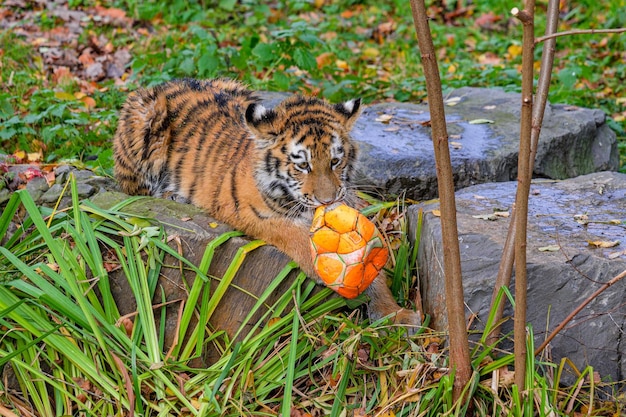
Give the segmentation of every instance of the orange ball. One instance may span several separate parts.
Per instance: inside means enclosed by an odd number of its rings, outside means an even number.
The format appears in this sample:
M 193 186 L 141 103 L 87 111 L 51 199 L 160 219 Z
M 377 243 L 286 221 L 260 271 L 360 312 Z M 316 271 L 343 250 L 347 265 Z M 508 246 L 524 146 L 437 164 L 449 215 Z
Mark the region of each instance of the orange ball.
M 310 232 L 310 246 L 316 272 L 326 285 L 346 298 L 354 298 L 364 291 L 378 275 L 386 263 L 389 255 L 388 251 L 381 236 L 373 223 L 357 210 L 343 204 L 337 205 L 321 206 L 316 209 Z

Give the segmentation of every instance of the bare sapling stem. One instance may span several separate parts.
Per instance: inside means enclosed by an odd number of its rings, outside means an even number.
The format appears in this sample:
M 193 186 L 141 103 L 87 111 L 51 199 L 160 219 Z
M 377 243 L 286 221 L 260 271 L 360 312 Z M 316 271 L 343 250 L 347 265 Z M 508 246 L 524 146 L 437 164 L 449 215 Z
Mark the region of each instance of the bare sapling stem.
M 626 32 L 626 28 L 614 28 L 610 29 L 577 29 L 554 33 L 544 35 L 535 39 L 535 44 L 545 41 L 549 39 L 553 39 L 558 37 L 574 35 L 587 34 L 609 34 L 622 33 Z
M 441 85 L 439 71 L 425 7 L 424 0 L 412 0 L 410 1 L 426 83 L 432 130 L 432 137 L 436 162 L 442 228 L 446 307 L 448 316 L 450 347 L 450 364 L 455 373 L 453 395 L 454 401 L 460 398 L 463 389 L 470 380 L 471 372 L 468 339 L 465 323 L 465 310 L 456 214 L 455 193 Z
M 547 102 L 554 60 L 556 38 L 549 38 L 543 45 L 538 85 L 533 110 L 532 119 L 531 150 L 529 160 L 529 170 L 532 175 L 543 118 Z M 510 285 L 511 277 L 514 261 L 514 238 L 516 231 L 516 211 L 513 207 L 506 241 L 504 245 L 502 257 L 492 297 L 491 305 L 494 309 L 494 304 L 501 287 Z M 559 0 L 549 0 L 547 12 L 547 23 L 545 31 L 546 35 L 554 34 L 558 28 L 559 12 Z M 500 326 L 496 326 L 486 341 L 490 345 L 496 343 L 500 334 Z M 498 304 L 494 322 L 500 323 L 504 312 L 504 300 Z
M 604 284 L 586 299 L 562 321 L 548 336 L 539 347 L 535 350 L 534 354 L 539 355 L 556 335 L 581 311 L 592 301 L 603 292 L 610 287 L 625 277 L 626 277 L 626 269 L 619 274 Z
M 518 161 L 518 181 L 515 205 L 516 210 L 515 223 L 516 232 L 515 237 L 515 298 L 514 331 L 515 381 L 520 390 L 525 391 L 526 355 L 526 317 L 527 295 L 527 272 L 526 265 L 528 200 L 532 175 L 530 168 L 533 97 L 534 32 L 534 0 L 527 0 L 524 10 L 513 9 L 511 13 L 523 23 L 522 70 L 522 93 L 520 131 L 520 143 Z

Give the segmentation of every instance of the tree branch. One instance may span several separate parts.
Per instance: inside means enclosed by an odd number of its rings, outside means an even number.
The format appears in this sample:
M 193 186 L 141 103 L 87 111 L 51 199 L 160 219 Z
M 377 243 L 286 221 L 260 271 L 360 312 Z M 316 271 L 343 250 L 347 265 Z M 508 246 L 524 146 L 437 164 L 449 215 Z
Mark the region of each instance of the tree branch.
M 626 277 L 626 270 L 625 270 L 619 274 L 606 283 L 586 299 L 574 310 L 554 329 L 539 347 L 535 350 L 534 354 L 539 355 L 548 344 L 575 316 L 593 300 L 603 292 L 617 282 Z
M 618 33 L 622 33 L 626 32 L 626 28 L 615 28 L 613 29 L 585 29 L 571 30 L 555 33 L 549 34 L 536 38 L 534 42 L 536 44 L 547 40 L 552 39 L 563 36 L 577 35 L 582 34 Z

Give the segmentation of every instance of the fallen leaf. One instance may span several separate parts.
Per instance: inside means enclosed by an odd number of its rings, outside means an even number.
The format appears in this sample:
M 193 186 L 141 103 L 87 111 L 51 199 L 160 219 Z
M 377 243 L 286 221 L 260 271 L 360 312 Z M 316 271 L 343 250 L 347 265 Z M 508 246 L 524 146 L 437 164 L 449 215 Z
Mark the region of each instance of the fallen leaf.
M 489 213 L 491 214 L 486 214 L 474 215 L 471 217 L 478 219 L 493 221 L 497 220 L 498 216 L 497 216 L 493 213 Z
M 431 213 L 436 217 L 440 217 L 441 215 L 440 210 L 432 210 Z
M 27 157 L 29 162 L 38 162 L 42 160 L 43 158 L 43 153 L 41 149 L 37 152 L 29 153 L 27 153 Z
M 618 240 L 614 241 L 589 241 L 588 239 L 587 243 L 588 242 L 589 246 L 597 248 L 609 248 L 617 246 L 621 243 Z
M 376 48 L 370 47 L 366 48 L 362 51 L 362 58 L 368 60 L 373 60 L 379 56 L 380 55 L 380 51 Z
M 453 147 L 453 148 L 459 150 L 457 149 L 462 149 L 462 144 L 458 142 L 456 142 L 452 141 L 448 143 Z
M 493 10 L 488 12 L 489 13 L 485 13 L 479 16 L 475 19 L 474 24 L 479 27 L 485 29 L 489 29 L 493 28 L 494 24 L 502 19 L 502 16 L 494 14 Z
M 487 105 L 482 108 L 485 110 L 492 110 L 496 108 L 498 106 L 494 105 Z
M 193 218 L 189 217 L 184 217 L 180 219 L 181 221 L 186 222 L 191 220 Z
M 335 63 L 336 66 L 340 69 L 347 71 L 349 70 L 349 66 L 347 62 L 343 60 L 336 60 Z
M 496 123 L 492 120 L 488 119 L 475 119 L 468 122 L 468 123 L 473 125 L 480 124 L 491 124 Z
M 216 228 L 218 227 L 218 223 L 214 222 L 210 222 L 209 225 L 212 228 Z
M 390 120 L 395 116 L 387 114 L 382 114 L 375 119 L 375 121 L 380 122 L 386 124 L 388 124 Z
M 559 249 L 561 249 L 559 245 L 548 245 L 550 246 L 539 247 L 538 250 L 542 252 L 556 252 L 561 250 Z
M 522 46 L 520 45 L 511 45 L 507 48 L 507 52 L 510 58 L 512 59 L 517 57 L 517 56 L 521 55 L 522 51 Z
M 493 214 L 498 217 L 508 218 L 510 215 L 509 211 L 495 211 Z
M 607 258 L 610 259 L 614 259 L 622 256 L 626 256 L 626 250 L 622 250 L 624 251 L 613 252 L 609 254 L 608 254 Z
M 80 100 L 87 109 L 92 109 L 96 107 L 96 102 L 94 98 L 87 96 L 83 96 L 85 97 L 80 98 Z
M 444 101 L 444 104 L 450 106 L 454 106 L 458 104 L 461 100 L 461 97 L 455 97 L 452 97 Z
M 318 69 L 320 69 L 329 65 L 333 62 L 333 55 L 335 55 L 331 52 L 326 52 L 317 56 L 316 59 Z
M 400 130 L 400 127 L 398 126 L 391 126 L 391 127 L 384 129 L 383 130 L 383 131 L 388 132 L 396 132 Z
M 62 91 L 59 91 L 55 92 L 55 98 L 66 101 L 73 100 L 75 100 L 75 96 L 73 94 L 66 92 Z
M 588 224 L 588 216 L 585 214 L 577 214 L 579 215 L 574 215 L 574 220 L 578 223 L 584 225 Z

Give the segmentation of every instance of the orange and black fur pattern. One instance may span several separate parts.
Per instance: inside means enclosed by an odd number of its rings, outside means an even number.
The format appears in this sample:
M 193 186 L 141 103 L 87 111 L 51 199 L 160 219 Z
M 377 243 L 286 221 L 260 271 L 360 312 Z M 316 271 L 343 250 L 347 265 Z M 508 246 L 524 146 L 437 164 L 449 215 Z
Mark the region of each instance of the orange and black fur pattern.
M 126 193 L 170 198 L 191 203 L 205 209 L 210 215 L 255 238 L 263 239 L 296 260 L 307 275 L 319 281 L 313 267 L 309 246 L 309 230 L 314 209 L 320 205 L 346 200 L 351 196 L 348 187 L 358 149 L 349 134 L 361 111 L 360 99 L 338 104 L 330 104 L 320 99 L 293 95 L 272 109 L 265 108 L 255 94 L 236 81 L 223 79 L 211 80 L 184 79 L 166 83 L 150 89 L 140 89 L 130 94 L 121 111 L 114 143 L 115 175 L 122 190 Z M 394 300 L 381 274 L 368 289 L 370 313 L 374 318 L 396 313 L 396 321 L 415 326 L 420 322 L 418 314 L 399 307 Z

